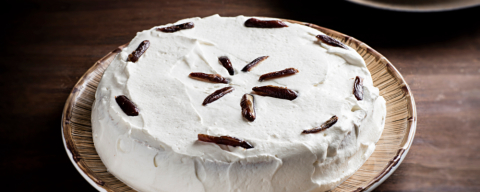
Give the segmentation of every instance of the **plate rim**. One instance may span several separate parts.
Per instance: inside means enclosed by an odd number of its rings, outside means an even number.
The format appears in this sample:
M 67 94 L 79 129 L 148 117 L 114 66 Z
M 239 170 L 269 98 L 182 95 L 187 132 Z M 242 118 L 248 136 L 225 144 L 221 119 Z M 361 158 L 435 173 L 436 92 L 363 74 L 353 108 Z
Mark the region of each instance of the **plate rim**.
M 417 116 L 416 107 L 412 92 L 404 78 L 388 59 L 375 50 L 370 47 L 366 44 L 352 37 L 336 31 L 313 24 L 309 23 L 286 19 L 280 19 L 292 23 L 304 25 L 318 30 L 330 36 L 347 42 L 351 41 L 360 47 L 366 48 L 367 52 L 382 60 L 386 67 L 388 72 L 395 78 L 401 81 L 401 85 L 403 90 L 406 94 L 408 113 L 409 118 L 407 119 L 408 123 L 406 129 L 405 135 L 400 145 L 396 156 L 390 160 L 386 167 L 372 180 L 365 186 L 354 191 L 371 191 L 381 184 L 398 168 L 405 158 L 413 142 L 416 130 Z M 76 97 L 84 82 L 91 79 L 96 69 L 100 67 L 105 69 L 109 65 L 115 56 L 124 48 L 128 45 L 128 43 L 118 47 L 103 57 L 85 72 L 72 89 L 66 101 L 62 114 L 61 125 L 62 139 L 67 154 L 70 160 L 76 169 L 89 184 L 99 191 L 113 191 L 103 186 L 104 182 L 94 177 L 94 175 L 85 163 L 79 160 L 81 158 L 71 137 L 71 129 L 69 125 L 72 108 L 74 103 L 73 101 Z
M 375 2 L 362 0 L 346 0 L 349 2 L 359 5 L 377 9 L 393 11 L 404 12 L 415 12 L 419 13 L 423 12 L 425 13 L 432 12 L 437 12 L 452 11 L 471 8 L 480 6 L 480 2 L 477 3 L 464 5 L 454 6 L 446 8 L 428 8 L 420 9 L 406 8 L 402 6 L 395 7 L 395 5 L 386 3 Z
M 72 153 L 67 147 L 65 138 L 63 135 L 64 135 L 63 126 L 63 122 L 62 124 L 62 139 L 64 146 L 65 150 L 70 161 L 73 165 L 75 168 L 80 174 L 90 185 L 96 189 L 101 192 L 107 192 L 107 190 L 103 188 L 102 188 L 97 184 L 78 166 L 74 160 Z M 62 120 L 63 118 L 63 113 L 62 115 Z

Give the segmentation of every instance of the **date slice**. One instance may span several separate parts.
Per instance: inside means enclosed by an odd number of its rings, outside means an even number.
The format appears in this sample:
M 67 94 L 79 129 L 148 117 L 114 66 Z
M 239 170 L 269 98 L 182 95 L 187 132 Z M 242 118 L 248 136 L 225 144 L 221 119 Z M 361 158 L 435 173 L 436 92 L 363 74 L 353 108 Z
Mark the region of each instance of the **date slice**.
M 254 98 L 252 95 L 248 94 L 244 94 L 241 100 L 240 107 L 241 105 L 242 111 L 242 116 L 248 120 L 252 122 L 256 119 L 256 114 L 254 106 Z
M 179 31 L 185 29 L 190 29 L 194 27 L 194 23 L 192 22 L 186 22 L 188 23 L 184 23 L 176 25 L 170 26 L 171 27 L 158 28 L 155 30 L 167 33 L 171 33 Z
M 243 24 L 247 27 L 266 28 L 278 28 L 289 27 L 285 23 L 279 20 L 261 20 L 254 18 L 250 18 Z
M 137 62 L 139 58 L 143 55 L 148 48 L 149 48 L 150 44 L 149 40 L 145 40 L 141 42 L 135 51 L 132 52 L 128 57 L 127 61 L 136 62 Z
M 200 141 L 209 142 L 217 144 L 228 145 L 235 147 L 241 147 L 247 149 L 253 148 L 253 146 L 248 142 L 234 137 L 226 136 L 221 136 L 215 137 L 217 136 L 212 136 L 204 134 L 198 134 L 198 140 Z
M 227 69 L 228 73 L 232 76 L 234 75 L 234 70 L 232 65 L 228 57 L 224 56 L 220 57 L 219 58 L 219 62 Z
M 334 115 L 335 116 L 333 116 L 323 124 L 319 127 L 307 130 L 305 130 L 301 133 L 308 134 L 313 133 L 317 133 L 327 129 L 334 125 L 338 120 L 338 117 Z
M 244 67 L 242 70 L 244 72 L 248 72 L 253 68 L 255 67 L 261 62 L 268 58 L 270 56 L 263 56 L 259 57 L 255 59 Z
M 135 104 L 129 99 L 124 95 L 118 95 L 120 96 L 116 96 L 115 99 L 117 103 L 125 114 L 129 116 L 138 116 L 139 112 L 139 111 Z
M 194 72 L 189 74 L 189 77 L 197 80 L 209 82 L 214 83 L 222 83 L 227 84 L 229 83 L 229 79 L 225 78 L 218 74 L 209 74 L 198 72 Z
M 357 75 L 354 82 L 353 93 L 357 100 L 363 100 L 363 78 L 362 78 L 358 76 Z
M 325 35 L 317 35 L 316 38 L 324 43 L 329 45 L 331 46 L 340 47 L 346 49 L 348 49 L 346 45 L 345 45 L 339 41 L 329 36 Z
M 252 88 L 253 92 L 254 90 L 256 94 L 264 96 L 268 96 L 282 99 L 293 100 L 297 98 L 298 96 L 298 94 L 296 92 L 285 87 L 281 87 L 270 85 L 266 85 L 268 86 L 256 87 Z
M 279 71 L 268 73 L 260 76 L 259 81 L 261 81 L 269 79 L 278 78 L 288 76 L 295 74 L 299 72 L 297 69 L 293 68 L 289 68 Z
M 217 90 L 213 93 L 206 97 L 203 102 L 202 105 L 204 105 L 204 106 L 217 100 L 229 93 L 233 91 L 235 89 L 232 87 L 227 87 Z

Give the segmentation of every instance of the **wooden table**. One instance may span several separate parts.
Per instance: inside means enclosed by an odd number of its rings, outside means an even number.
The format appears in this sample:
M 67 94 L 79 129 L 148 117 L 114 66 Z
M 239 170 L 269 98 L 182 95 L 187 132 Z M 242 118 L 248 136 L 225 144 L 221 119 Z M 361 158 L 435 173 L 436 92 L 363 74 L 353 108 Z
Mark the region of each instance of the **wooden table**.
M 418 110 L 418 129 L 412 148 L 404 161 L 398 169 L 377 191 L 480 191 L 480 35 L 479 8 L 440 13 L 406 13 L 377 10 L 343 2 L 314 4 L 307 1 L 265 1 L 249 0 L 245 2 L 212 0 L 204 2 L 182 0 L 155 2 L 140 0 L 121 2 L 111 0 L 89 1 L 11 1 L 2 5 L 3 11 L 0 75 L 0 109 L 1 173 L 8 178 L 4 184 L 13 186 L 20 191 L 50 191 L 57 189 L 72 191 L 95 191 L 77 172 L 68 159 L 63 146 L 60 131 L 61 112 L 68 94 L 81 75 L 97 60 L 110 51 L 134 37 L 137 31 L 195 16 L 203 17 L 217 13 L 223 16 L 250 15 L 277 17 L 309 22 L 340 31 L 364 41 L 384 55 L 398 68 L 413 90 Z

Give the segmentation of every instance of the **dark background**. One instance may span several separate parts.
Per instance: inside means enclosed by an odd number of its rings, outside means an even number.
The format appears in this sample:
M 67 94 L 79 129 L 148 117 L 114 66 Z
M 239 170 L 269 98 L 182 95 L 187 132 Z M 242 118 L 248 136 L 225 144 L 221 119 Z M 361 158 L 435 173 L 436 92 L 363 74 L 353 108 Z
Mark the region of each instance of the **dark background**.
M 144 0 L 118 1 L 114 0 L 86 1 L 39 1 L 14 1 L 2 2 L 0 41 L 0 172 L 4 189 L 14 186 L 14 191 L 95 191 L 75 169 L 67 157 L 62 141 L 60 125 L 62 109 L 73 86 L 88 68 L 110 51 L 132 39 L 138 31 L 190 17 L 203 17 L 217 13 L 223 16 L 245 15 L 278 17 L 313 23 L 345 33 L 365 42 L 388 58 L 402 74 L 411 87 L 416 101 L 418 114 L 418 128 L 411 150 L 396 172 L 379 187 L 376 191 L 480 191 L 480 7 L 437 13 L 414 13 L 382 11 L 341 1 L 323 2 L 319 0 L 313 2 L 300 0 L 267 1 L 251 0 L 245 1 L 225 0 L 199 1 L 177 0 L 155 2 Z

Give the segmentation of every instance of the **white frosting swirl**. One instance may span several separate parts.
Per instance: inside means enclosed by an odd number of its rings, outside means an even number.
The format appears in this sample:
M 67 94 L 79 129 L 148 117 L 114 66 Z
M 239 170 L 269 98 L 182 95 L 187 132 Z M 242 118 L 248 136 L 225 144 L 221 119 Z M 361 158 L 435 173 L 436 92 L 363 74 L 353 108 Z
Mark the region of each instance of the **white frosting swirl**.
M 130 186 L 141 191 L 297 191 L 324 191 L 334 187 L 354 173 L 372 153 L 383 129 L 386 112 L 385 101 L 373 84 L 372 79 L 363 59 L 352 49 L 344 49 L 330 46 L 317 41 L 315 35 L 323 33 L 302 25 L 287 23 L 288 27 L 272 29 L 248 28 L 243 25 L 248 17 L 222 17 L 214 15 L 206 18 L 193 18 L 182 20 L 176 23 L 195 22 L 195 28 L 171 33 L 159 32 L 154 28 L 140 32 L 116 58 L 107 69 L 97 89 L 92 116 L 93 135 L 95 147 L 103 162 L 111 173 Z M 250 93 L 252 87 L 265 85 L 285 86 L 299 93 L 299 97 L 292 101 L 255 95 L 257 119 L 253 122 L 246 121 L 241 114 L 240 100 L 243 94 Z M 246 150 L 239 147 L 232 147 L 197 141 L 198 133 L 217 136 L 226 135 L 243 139 L 251 143 L 255 148 Z M 195 80 L 188 77 L 191 72 L 215 73 L 231 79 L 230 85 L 209 83 Z M 140 111 L 139 116 L 127 116 L 114 101 L 117 95 L 125 95 L 137 105 Z M 299 73 L 292 76 L 259 82 L 259 75 L 291 67 L 298 69 Z M 206 106 L 202 106 L 203 99 L 216 90 L 226 86 L 233 86 L 235 91 Z M 150 40 L 150 46 L 137 63 L 127 62 L 127 57 L 144 40 Z M 303 130 L 319 126 L 334 115 L 339 117 L 338 123 L 326 130 L 315 134 L 301 134 Z M 358 102 L 352 93 L 355 76 L 364 77 L 364 99 Z M 248 63 L 259 56 L 270 56 L 247 74 L 239 71 Z M 219 56 L 229 56 L 235 70 L 235 76 L 230 76 L 227 71 L 218 61 Z

